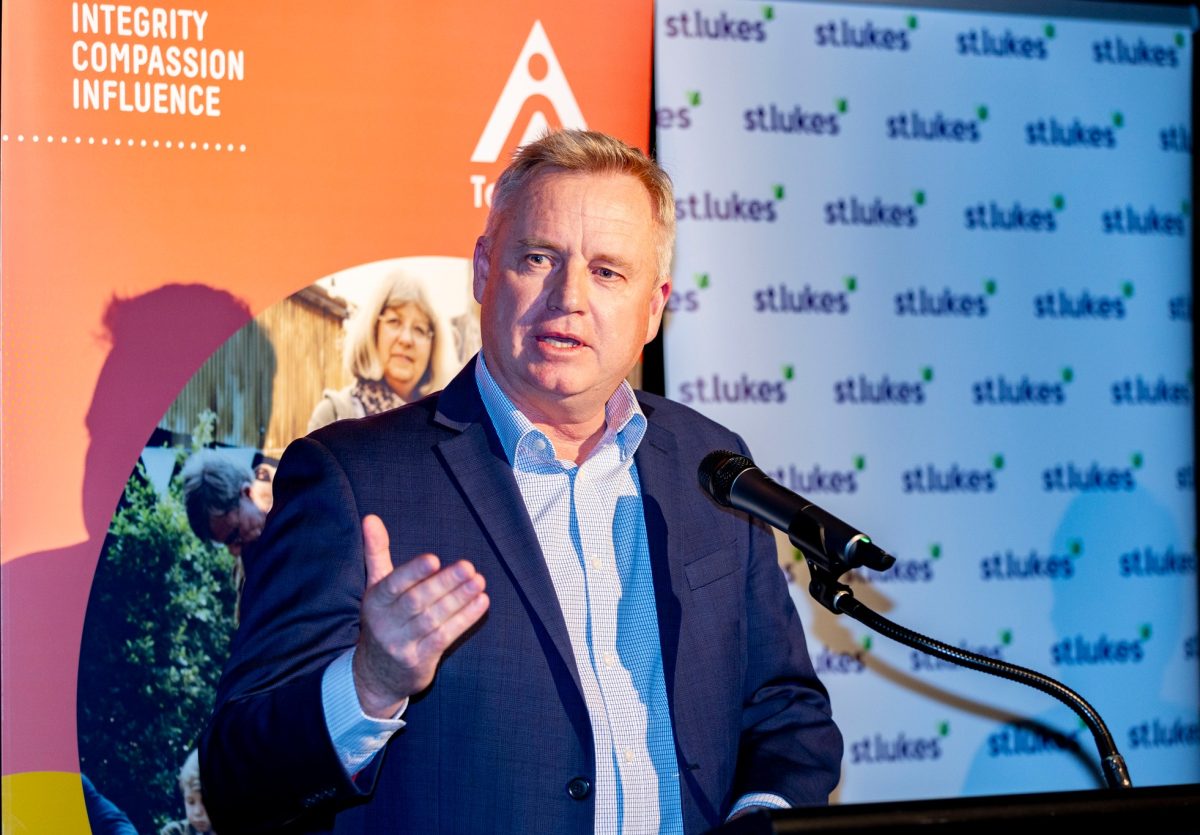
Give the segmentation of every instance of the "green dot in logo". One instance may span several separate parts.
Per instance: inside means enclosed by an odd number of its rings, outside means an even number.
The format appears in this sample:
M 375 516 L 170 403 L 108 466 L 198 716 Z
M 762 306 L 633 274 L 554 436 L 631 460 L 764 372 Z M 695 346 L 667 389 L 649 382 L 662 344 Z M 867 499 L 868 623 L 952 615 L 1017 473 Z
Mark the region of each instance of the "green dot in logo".
M 785 380 L 792 380 L 794 377 L 794 366 L 791 364 L 787 364 L 782 367 L 782 374 Z
M 1050 39 L 1054 38 L 1056 34 L 1056 30 L 1054 24 L 1046 23 L 1043 29 L 1045 36 Z
M 701 93 L 697 90 L 692 91 L 688 91 L 686 95 L 690 105 L 693 106 L 699 106 L 701 103 Z
M 872 636 L 868 635 L 865 635 L 860 638 L 860 645 L 864 651 L 871 651 L 873 643 Z
M 861 455 L 855 455 L 853 458 L 853 465 L 855 470 L 860 471 L 865 470 L 865 456 Z
M 940 559 L 942 553 L 942 549 L 940 543 L 932 543 L 929 547 L 929 554 L 932 559 Z
M 1174 40 L 1177 46 L 1182 48 L 1185 44 L 1185 35 L 1181 32 L 1176 32 L 1174 38 Z
M 773 6 L 769 5 L 763 5 L 762 8 L 762 15 L 764 19 L 769 21 L 774 18 L 774 11 Z
M 848 100 L 845 98 L 837 98 L 835 101 L 835 107 L 838 112 L 843 114 L 848 111 Z
M 773 192 L 776 199 L 780 200 L 784 199 L 785 189 L 783 184 L 775 184 L 773 187 Z
M 1003 645 L 1008 645 L 1012 643 L 1013 638 L 1013 634 L 1011 629 L 1006 628 L 999 631 L 999 637 L 1000 640 Z
M 950 731 L 950 726 L 948 721 L 942 721 L 938 723 L 937 729 L 938 735 L 944 737 L 949 735 Z
M 980 121 L 986 121 L 989 116 L 989 108 L 985 105 L 979 105 L 976 110 L 976 115 Z
M 916 205 L 923 206 L 926 201 L 926 193 L 922 190 L 917 190 L 913 192 L 913 199 Z
M 1124 119 L 1123 114 L 1119 111 L 1117 111 L 1112 114 L 1112 121 L 1114 126 L 1119 128 L 1124 126 Z
M 986 295 L 994 295 L 997 290 L 997 282 L 993 279 L 989 278 L 984 280 L 983 285 Z
M 906 19 L 906 23 L 909 29 L 914 30 L 918 28 L 918 20 L 917 16 L 913 15 L 909 15 Z
M 1068 544 L 1068 551 L 1072 557 L 1077 557 L 1082 555 L 1083 551 L 1083 542 L 1079 539 L 1071 539 Z
M 1005 457 L 1001 454 L 995 454 L 992 458 L 992 465 L 994 469 L 999 470 L 1003 469 L 1005 465 Z
M 1182 213 L 1186 216 L 1190 216 L 1191 206 L 1190 201 L 1184 199 L 1181 203 L 1181 209 Z
M 1134 287 L 1133 283 L 1129 281 L 1124 281 L 1121 286 L 1121 293 L 1126 298 L 1132 298 L 1134 294 Z
M 804 562 L 804 557 L 803 553 L 798 549 L 794 548 L 792 555 L 794 562 Z
M 1139 452 L 1134 452 L 1130 457 L 1131 464 L 1134 469 L 1140 469 L 1144 463 L 1144 456 Z
M 1152 628 L 1150 623 L 1144 623 L 1139 628 L 1139 635 L 1142 640 L 1147 640 L 1151 638 L 1152 634 Z
M 844 277 L 843 281 L 845 287 L 848 292 L 855 292 L 857 289 L 857 280 L 856 276 L 850 275 Z
M 1069 383 L 1073 381 L 1074 375 L 1072 367 L 1064 367 L 1061 372 L 1061 375 L 1063 382 Z
M 1053 196 L 1053 206 L 1056 211 L 1062 211 L 1065 207 L 1065 197 L 1059 193 Z
M 922 380 L 926 382 L 931 382 L 934 376 L 934 372 L 931 366 L 924 366 L 920 372 Z
M 695 275 L 695 284 L 700 289 L 707 289 L 710 284 L 710 277 L 708 273 L 699 273 Z

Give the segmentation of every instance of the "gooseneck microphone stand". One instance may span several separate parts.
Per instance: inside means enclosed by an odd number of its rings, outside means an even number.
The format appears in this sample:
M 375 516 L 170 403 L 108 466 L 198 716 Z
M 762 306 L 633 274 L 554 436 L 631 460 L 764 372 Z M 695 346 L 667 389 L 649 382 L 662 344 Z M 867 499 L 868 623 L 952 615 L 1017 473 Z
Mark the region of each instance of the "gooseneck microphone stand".
M 700 484 L 720 504 L 745 511 L 786 532 L 792 544 L 803 554 L 811 575 L 809 590 L 812 597 L 835 615 L 846 614 L 884 636 L 922 652 L 961 666 L 1033 687 L 1057 699 L 1077 713 L 1091 731 L 1101 759 L 1104 775 L 1109 788 L 1132 788 L 1128 770 L 1112 736 L 1099 714 L 1083 697 L 1061 683 L 1039 672 L 954 647 L 896 624 L 855 598 L 852 589 L 838 579 L 855 567 L 882 571 L 894 564 L 895 558 L 836 518 L 775 483 L 764 484 L 765 475 L 746 457 L 720 450 L 709 454 L 700 465 Z M 770 493 L 777 498 L 785 493 L 798 511 L 789 514 L 770 504 Z M 740 492 L 734 484 L 741 475 L 754 470 L 756 486 Z
M 1097 711 L 1080 695 L 1060 682 L 1036 671 L 951 646 L 901 626 L 882 616 L 854 597 L 852 589 L 838 581 L 838 577 L 856 566 L 836 560 L 825 560 L 834 567 L 828 569 L 810 556 L 809 550 L 792 539 L 793 543 L 804 553 L 812 578 L 809 588 L 810 594 L 834 614 L 846 614 L 886 637 L 925 653 L 965 667 L 1027 685 L 1052 696 L 1075 711 L 1087 725 L 1092 734 L 1101 759 L 1104 775 L 1109 788 L 1132 788 L 1132 783 L 1123 757 L 1118 751 L 1113 737 Z

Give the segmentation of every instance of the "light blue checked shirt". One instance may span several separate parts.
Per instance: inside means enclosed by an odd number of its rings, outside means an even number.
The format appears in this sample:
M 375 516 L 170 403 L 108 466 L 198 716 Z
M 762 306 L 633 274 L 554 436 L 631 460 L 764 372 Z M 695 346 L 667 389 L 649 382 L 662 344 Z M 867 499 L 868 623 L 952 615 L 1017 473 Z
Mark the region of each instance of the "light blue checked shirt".
M 566 625 L 592 728 L 595 751 L 595 831 L 607 835 L 683 832 L 679 772 L 666 692 L 648 544 L 634 454 L 648 427 L 631 388 L 624 381 L 606 404 L 606 430 L 599 444 L 581 465 L 557 459 L 552 441 L 523 415 L 491 377 L 481 354 L 476 363 L 476 381 L 483 401 L 505 451 L 543 553 Z M 379 720 L 363 715 L 352 684 L 352 649 L 330 665 L 323 679 L 324 708 L 332 739 L 348 775 L 360 770 L 404 723 L 401 719 Z M 774 795 L 755 793 L 740 798 L 732 813 L 752 804 L 784 808 L 788 803 Z
M 599 833 L 682 832 L 679 774 L 664 680 L 648 544 L 634 454 L 648 427 L 630 387 L 624 381 L 606 404 L 606 430 L 599 444 L 581 465 L 556 459 L 553 443 L 522 414 L 492 379 L 481 356 L 476 365 L 476 380 L 485 405 L 510 463 L 542 550 L 567 628 L 591 723 L 595 750 L 595 831 Z

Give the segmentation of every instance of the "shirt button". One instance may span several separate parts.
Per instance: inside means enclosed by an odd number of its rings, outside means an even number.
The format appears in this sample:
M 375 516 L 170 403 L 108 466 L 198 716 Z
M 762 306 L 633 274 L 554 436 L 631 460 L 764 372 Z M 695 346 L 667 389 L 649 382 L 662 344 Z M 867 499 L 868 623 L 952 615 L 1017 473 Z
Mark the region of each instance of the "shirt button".
M 615 664 L 616 660 L 615 655 L 612 651 L 605 651 L 602 656 L 603 663 L 606 668 L 612 668 Z
M 547 443 L 545 439 L 541 438 L 536 438 L 533 442 L 533 447 L 536 451 L 540 452 L 544 452 L 547 447 Z
M 591 567 L 596 571 L 601 571 L 603 568 L 603 563 L 601 559 L 597 556 L 593 556 L 590 560 Z
M 586 778 L 580 777 L 574 777 L 566 784 L 566 791 L 571 798 L 578 801 L 585 799 L 589 794 L 591 790 L 591 784 Z
M 626 748 L 623 753 L 623 758 L 625 763 L 629 764 L 633 762 L 634 757 L 633 753 L 631 749 Z

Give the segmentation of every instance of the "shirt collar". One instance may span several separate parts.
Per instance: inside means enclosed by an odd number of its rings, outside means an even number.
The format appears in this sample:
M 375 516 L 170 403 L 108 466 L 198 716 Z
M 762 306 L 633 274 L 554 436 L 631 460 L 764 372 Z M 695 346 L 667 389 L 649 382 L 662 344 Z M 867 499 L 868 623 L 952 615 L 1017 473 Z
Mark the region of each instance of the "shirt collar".
M 489 373 L 482 351 L 476 356 L 475 379 L 480 395 L 510 464 L 515 463 L 517 450 L 522 441 L 531 434 L 547 441 L 546 450 L 550 448 L 549 440 L 515 405 Z M 636 451 L 646 432 L 647 422 L 634 393 L 627 381 L 623 380 L 605 405 L 606 430 L 597 450 L 608 444 L 617 443 L 622 461 L 631 457 Z

